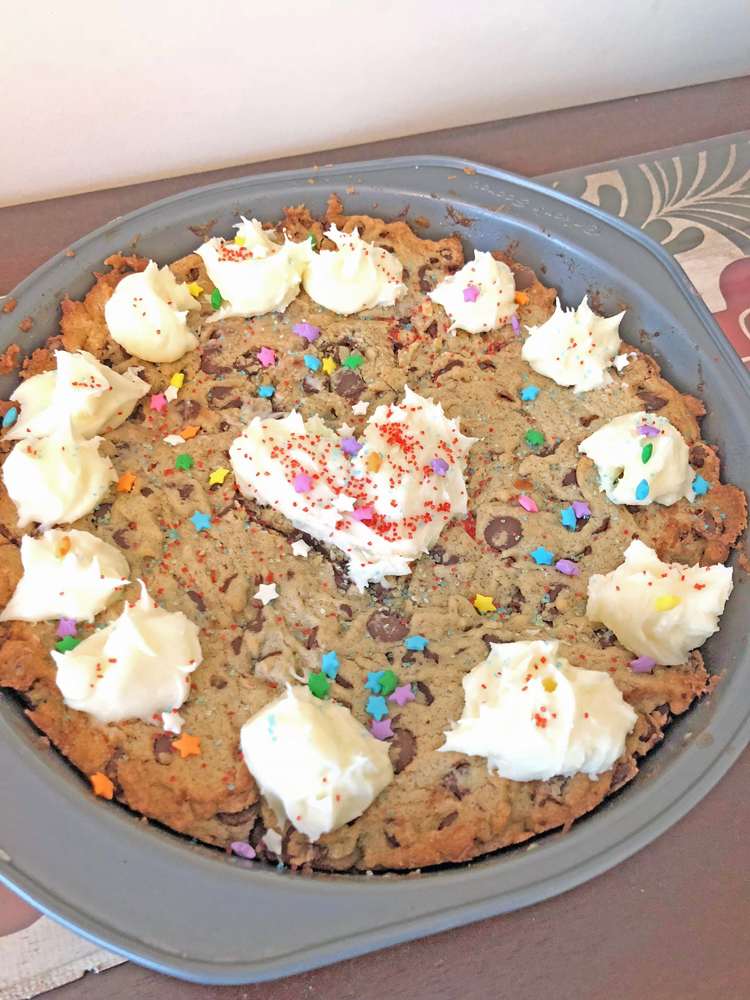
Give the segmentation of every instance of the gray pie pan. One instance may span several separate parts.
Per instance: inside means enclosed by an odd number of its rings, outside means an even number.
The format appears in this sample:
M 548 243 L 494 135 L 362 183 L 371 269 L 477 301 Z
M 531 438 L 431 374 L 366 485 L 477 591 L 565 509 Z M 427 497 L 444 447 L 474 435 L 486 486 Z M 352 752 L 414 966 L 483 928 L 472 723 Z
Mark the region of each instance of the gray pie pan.
M 244 983 L 283 976 L 517 908 L 557 894 L 599 874 L 646 845 L 696 804 L 730 767 L 750 738 L 750 653 L 744 641 L 750 611 L 748 587 L 736 586 L 719 631 L 703 648 L 711 672 L 727 672 L 715 692 L 670 726 L 667 740 L 645 759 L 637 778 L 562 836 L 553 834 L 468 864 L 400 876 L 303 875 L 236 859 L 140 820 L 126 809 L 93 797 L 87 781 L 53 749 L 37 746 L 37 734 L 12 696 L 0 693 L 0 878 L 44 911 L 93 940 L 157 970 L 208 984 Z M 577 305 L 588 290 L 598 293 L 597 306 L 610 314 L 627 305 L 622 337 L 654 354 L 674 385 L 705 400 L 704 438 L 720 445 L 728 481 L 750 491 L 750 446 L 741 429 L 750 414 L 750 377 L 683 272 L 656 243 L 618 219 L 524 179 L 478 164 L 450 158 L 423 156 L 323 168 L 315 174 L 297 170 L 225 182 L 172 197 L 116 220 L 75 244 L 72 259 L 61 252 L 12 292 L 19 304 L 13 315 L 0 314 L 0 350 L 19 339 L 18 320 L 31 314 L 35 324 L 23 347 L 36 347 L 57 330 L 63 294 L 80 297 L 92 286 L 92 272 L 114 251 L 137 252 L 164 264 L 193 250 L 204 234 L 229 236 L 240 212 L 266 221 L 279 219 L 283 206 L 304 203 L 321 214 L 332 191 L 341 195 L 347 211 L 430 223 L 416 232 L 438 238 L 458 230 L 467 248 L 508 248 L 558 290 L 565 306 Z M 6 376 L 0 394 L 5 399 L 13 384 Z

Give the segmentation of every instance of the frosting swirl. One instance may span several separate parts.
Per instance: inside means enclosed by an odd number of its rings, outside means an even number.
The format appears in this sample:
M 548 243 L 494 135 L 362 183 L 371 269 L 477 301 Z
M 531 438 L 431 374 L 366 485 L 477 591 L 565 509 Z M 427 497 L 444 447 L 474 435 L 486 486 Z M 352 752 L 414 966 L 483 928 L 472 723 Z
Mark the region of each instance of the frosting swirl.
M 506 264 L 495 259 L 490 252 L 475 251 L 474 261 L 466 264 L 455 274 L 447 277 L 428 293 L 429 298 L 443 306 L 452 323 L 450 330 L 461 329 L 472 334 L 484 333 L 498 328 L 508 322 L 518 307 L 515 301 L 515 280 L 512 272 Z

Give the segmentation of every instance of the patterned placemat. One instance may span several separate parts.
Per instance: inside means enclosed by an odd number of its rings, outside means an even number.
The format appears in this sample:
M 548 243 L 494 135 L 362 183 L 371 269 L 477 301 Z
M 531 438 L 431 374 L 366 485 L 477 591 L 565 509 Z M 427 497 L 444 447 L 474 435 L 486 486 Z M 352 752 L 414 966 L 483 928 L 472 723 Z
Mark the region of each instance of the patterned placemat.
M 744 362 L 750 368 L 750 131 L 536 178 L 555 189 L 580 198 L 630 222 L 661 243 L 682 266 Z M 0 885 L 0 935 L 0 1000 L 25 1000 L 82 976 L 87 971 L 100 971 L 125 961 L 19 904 L 11 902 L 11 894 Z

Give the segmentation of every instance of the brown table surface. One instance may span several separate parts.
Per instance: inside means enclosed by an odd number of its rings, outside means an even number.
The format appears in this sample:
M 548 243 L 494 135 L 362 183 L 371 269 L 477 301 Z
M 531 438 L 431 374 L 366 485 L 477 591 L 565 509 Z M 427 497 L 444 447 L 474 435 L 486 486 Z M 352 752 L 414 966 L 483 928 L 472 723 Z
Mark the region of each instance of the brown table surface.
M 381 1000 L 622 1000 L 652 996 L 664 1000 L 746 1000 L 750 995 L 750 894 L 748 832 L 750 828 L 750 754 L 747 750 L 721 782 L 690 814 L 651 845 L 607 873 L 556 898 L 516 912 L 273 983 L 235 987 L 209 987 L 182 983 L 129 963 L 44 994 L 54 1000 L 289 1000 Z M 290 167 L 418 153 L 458 155 L 533 176 L 721 135 L 750 128 L 750 77 L 360 146 L 0 209 L 0 294 L 9 292 L 14 285 L 60 249 L 113 218 L 179 191 L 224 179 Z M 12 905 L 0 896 L 0 924 Z

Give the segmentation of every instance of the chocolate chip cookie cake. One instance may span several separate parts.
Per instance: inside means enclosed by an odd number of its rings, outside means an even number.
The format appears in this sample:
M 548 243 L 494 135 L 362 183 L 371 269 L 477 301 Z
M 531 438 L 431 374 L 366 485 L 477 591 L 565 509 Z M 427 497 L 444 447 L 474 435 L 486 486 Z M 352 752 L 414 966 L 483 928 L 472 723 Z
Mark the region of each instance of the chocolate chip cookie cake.
M 90 780 L 91 793 L 118 801 L 152 821 L 249 859 L 338 872 L 402 870 L 468 860 L 573 822 L 637 774 L 639 759 L 664 737 L 666 723 L 714 686 L 698 649 L 716 629 L 733 584 L 727 559 L 746 523 L 744 494 L 720 480 L 720 458 L 700 434 L 701 401 L 670 386 L 651 357 L 619 339 L 622 315 L 600 316 L 586 302 L 567 310 L 535 274 L 499 249 L 465 258 L 459 239 L 421 240 L 406 223 L 348 215 L 334 196 L 323 219 L 293 207 L 276 226 L 242 218 L 233 237 L 206 239 L 192 254 L 164 267 L 137 256 L 111 256 L 83 301 L 63 300 L 61 330 L 23 361 L 21 382 L 2 412 L 0 514 L 0 683 L 23 700 L 30 721 Z

